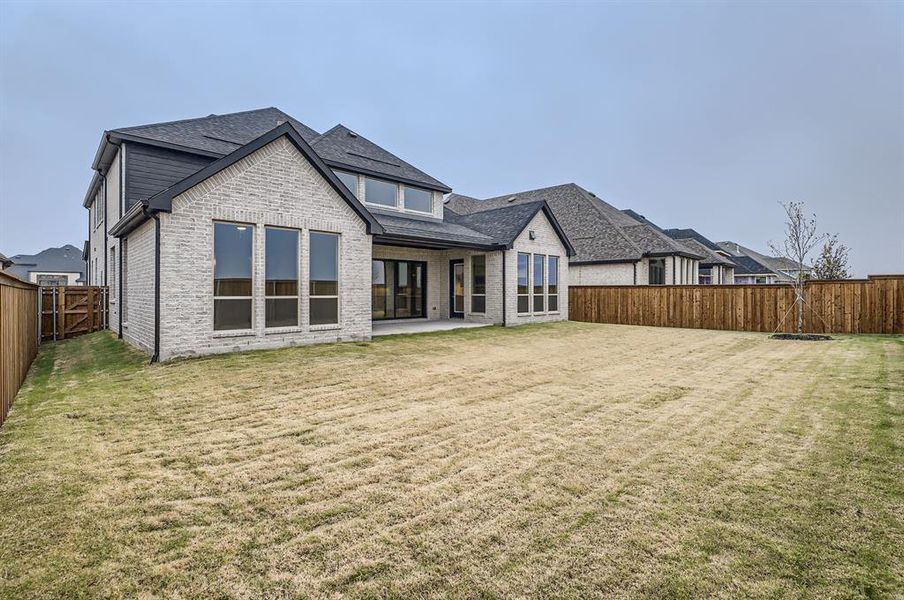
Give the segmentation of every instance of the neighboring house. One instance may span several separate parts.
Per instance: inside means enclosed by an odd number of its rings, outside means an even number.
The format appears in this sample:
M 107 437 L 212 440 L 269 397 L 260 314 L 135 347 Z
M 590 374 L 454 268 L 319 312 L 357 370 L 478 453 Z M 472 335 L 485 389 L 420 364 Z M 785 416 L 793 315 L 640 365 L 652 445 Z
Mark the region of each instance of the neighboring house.
M 809 278 L 812 273 L 812 267 L 808 265 L 803 265 L 803 271 L 795 261 L 784 257 L 774 257 L 765 255 L 731 241 L 717 242 L 722 251 L 738 264 L 736 271 L 736 283 L 749 283 L 756 284 L 789 282 L 799 277 Z
M 375 322 L 393 319 L 451 319 L 507 325 L 567 319 L 570 243 L 546 203 L 507 207 L 483 218 L 446 217 L 441 197 L 451 188 L 341 125 L 320 134 L 275 108 L 105 131 L 94 161 L 95 174 L 83 204 L 89 209 L 91 283 L 111 286 L 110 324 L 121 337 L 159 359 L 246 349 L 370 338 Z
M 736 263 L 724 253 L 718 245 L 693 229 L 681 229 L 673 228 L 664 230 L 666 235 L 680 241 L 688 247 L 698 250 L 707 257 L 700 262 L 699 278 L 698 283 L 704 285 L 734 284 L 735 280 Z
M 569 284 L 574 285 L 632 285 L 687 284 L 697 282 L 699 262 L 704 256 L 686 247 L 650 225 L 635 219 L 610 205 L 574 183 L 509 194 L 483 200 L 452 193 L 446 203 L 447 214 L 451 220 L 492 218 L 493 211 L 524 204 L 546 202 L 576 251 L 569 264 Z
M 48 248 L 35 255 L 15 255 L 8 259 L 12 264 L 6 269 L 11 273 L 25 280 L 44 286 L 86 285 L 85 264 L 82 258 L 82 252 L 72 244 L 57 248 Z
M 4 270 L 13 265 L 13 261 L 1 253 L 0 254 L 0 270 Z

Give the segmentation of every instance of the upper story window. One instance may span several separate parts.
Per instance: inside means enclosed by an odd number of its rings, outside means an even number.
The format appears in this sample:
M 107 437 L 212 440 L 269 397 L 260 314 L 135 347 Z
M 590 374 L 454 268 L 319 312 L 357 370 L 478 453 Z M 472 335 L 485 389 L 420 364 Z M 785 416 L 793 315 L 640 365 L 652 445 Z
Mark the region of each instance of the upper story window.
M 433 213 L 433 194 L 428 190 L 420 189 L 407 186 L 403 186 L 403 207 L 407 210 L 429 213 Z
M 368 177 L 365 177 L 365 201 L 366 203 L 395 208 L 398 206 L 398 185 L 385 181 Z
M 103 183 L 97 193 L 93 204 L 94 216 L 94 228 L 98 227 L 104 221 L 105 205 Z
M 358 177 L 356 174 L 340 171 L 334 171 L 334 173 L 337 177 L 352 193 L 356 198 L 358 194 Z

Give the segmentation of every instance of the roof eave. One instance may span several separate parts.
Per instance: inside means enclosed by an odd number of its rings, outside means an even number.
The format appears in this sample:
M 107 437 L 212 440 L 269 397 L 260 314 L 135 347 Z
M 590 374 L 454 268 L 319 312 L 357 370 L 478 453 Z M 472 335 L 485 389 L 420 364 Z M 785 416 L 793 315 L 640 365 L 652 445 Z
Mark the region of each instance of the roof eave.
M 149 210 L 144 201 L 134 204 L 126 213 L 122 218 L 109 229 L 108 234 L 116 238 L 120 239 L 126 236 L 150 218 L 150 213 L 157 211 Z

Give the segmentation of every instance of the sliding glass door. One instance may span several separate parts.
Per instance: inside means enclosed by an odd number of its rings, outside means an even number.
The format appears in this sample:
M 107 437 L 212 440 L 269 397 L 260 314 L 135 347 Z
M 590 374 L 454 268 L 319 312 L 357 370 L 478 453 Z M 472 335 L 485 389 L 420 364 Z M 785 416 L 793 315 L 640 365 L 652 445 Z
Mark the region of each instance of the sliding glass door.
M 426 316 L 426 262 L 378 259 L 372 261 L 372 320 L 412 318 L 421 318 Z

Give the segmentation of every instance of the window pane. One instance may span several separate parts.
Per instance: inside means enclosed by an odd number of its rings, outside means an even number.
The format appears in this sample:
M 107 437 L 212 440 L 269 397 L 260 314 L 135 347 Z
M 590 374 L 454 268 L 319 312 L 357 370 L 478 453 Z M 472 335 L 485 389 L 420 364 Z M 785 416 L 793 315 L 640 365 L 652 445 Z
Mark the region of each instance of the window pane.
M 543 294 L 544 265 L 545 259 L 543 255 L 534 255 L 533 260 L 533 285 L 535 294 Z
M 518 255 L 518 285 L 517 294 L 525 294 L 529 293 L 529 277 L 528 273 L 529 269 L 529 255 L 520 253 Z
M 540 295 L 534 295 L 534 305 L 533 312 L 544 312 L 544 298 L 542 294 Z
M 222 223 L 215 223 L 214 240 L 215 251 L 214 296 L 251 296 L 252 280 L 252 252 L 253 226 Z
M 267 228 L 265 233 L 266 241 L 266 256 L 265 260 L 266 278 L 266 296 L 282 295 L 287 296 L 298 296 L 298 232 L 290 230 Z
M 548 259 L 549 270 L 548 275 L 548 294 L 557 294 L 558 265 L 558 257 L 553 256 L 549 256 Z M 550 310 L 553 310 L 550 306 Z
M 266 301 L 266 327 L 298 326 L 298 298 L 280 298 L 272 299 L 268 298 Z
M 396 206 L 397 184 L 370 178 L 365 178 L 365 200 L 369 203 L 394 207 Z
M 486 259 L 485 255 L 481 255 L 472 257 L 472 294 L 486 294 Z
M 480 296 L 472 296 L 471 303 L 471 311 L 475 313 L 486 313 L 486 300 L 485 296 Z
M 252 329 L 252 299 L 215 299 L 214 304 L 214 330 Z
M 357 175 L 345 172 L 339 171 L 334 171 L 335 174 L 340 181 L 357 197 Z
M 317 281 L 338 281 L 338 235 L 315 232 L 310 233 L 310 278 L 312 282 Z
M 427 212 L 432 212 L 432 192 L 425 190 L 404 186 L 404 205 L 406 209 Z
M 550 295 L 548 298 L 548 309 L 550 312 L 554 312 L 558 310 L 558 295 Z
M 338 298 L 310 298 L 310 325 L 333 324 L 338 323 Z
M 517 309 L 519 313 L 525 313 L 529 312 L 530 308 L 529 303 L 529 296 L 519 296 L 517 303 L 518 307 Z

